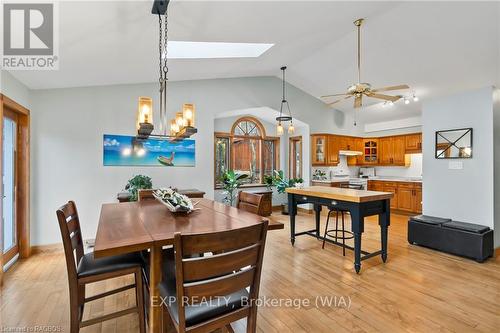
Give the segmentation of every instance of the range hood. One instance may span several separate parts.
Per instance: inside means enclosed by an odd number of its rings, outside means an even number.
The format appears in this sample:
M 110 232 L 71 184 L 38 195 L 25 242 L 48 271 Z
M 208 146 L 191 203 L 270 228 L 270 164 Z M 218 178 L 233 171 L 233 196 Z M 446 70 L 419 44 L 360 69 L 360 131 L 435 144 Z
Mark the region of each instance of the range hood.
M 340 150 L 339 153 L 339 155 L 350 156 L 358 156 L 362 155 L 362 153 L 361 151 L 345 150 Z

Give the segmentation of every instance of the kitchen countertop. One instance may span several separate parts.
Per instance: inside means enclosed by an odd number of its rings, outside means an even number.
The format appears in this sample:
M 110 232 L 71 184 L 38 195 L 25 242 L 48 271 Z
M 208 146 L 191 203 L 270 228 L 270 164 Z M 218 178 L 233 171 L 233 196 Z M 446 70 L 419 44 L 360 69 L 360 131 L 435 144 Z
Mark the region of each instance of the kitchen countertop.
M 367 180 L 380 181 L 385 181 L 404 182 L 415 182 L 420 183 L 422 182 L 422 178 L 420 177 L 402 177 L 382 176 L 374 176 L 376 177 L 371 177 Z
M 311 180 L 312 182 L 323 183 L 330 183 L 345 182 L 349 182 L 349 178 L 347 176 L 346 178 L 342 178 L 326 180 Z

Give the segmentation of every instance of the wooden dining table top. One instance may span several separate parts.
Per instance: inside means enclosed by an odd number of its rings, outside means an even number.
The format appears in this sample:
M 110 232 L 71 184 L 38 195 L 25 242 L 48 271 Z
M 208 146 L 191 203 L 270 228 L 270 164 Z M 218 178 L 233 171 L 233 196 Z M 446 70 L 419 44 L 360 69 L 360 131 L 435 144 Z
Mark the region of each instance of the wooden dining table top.
M 298 195 L 311 196 L 328 199 L 358 203 L 375 201 L 389 199 L 393 198 L 393 193 L 388 192 L 384 192 L 352 189 L 321 186 L 310 186 L 312 187 L 294 188 L 296 187 L 287 188 L 286 192 Z
M 173 214 L 162 204 L 156 200 L 146 200 L 135 202 L 102 204 L 98 228 L 95 241 L 94 254 L 96 258 L 148 249 L 153 245 L 160 246 L 173 244 L 174 234 L 178 232 L 185 234 L 193 234 L 215 232 L 237 229 L 264 222 L 269 221 L 268 230 L 284 229 L 284 224 L 254 214 L 207 199 L 200 199 L 196 206 L 198 209 L 189 214 Z

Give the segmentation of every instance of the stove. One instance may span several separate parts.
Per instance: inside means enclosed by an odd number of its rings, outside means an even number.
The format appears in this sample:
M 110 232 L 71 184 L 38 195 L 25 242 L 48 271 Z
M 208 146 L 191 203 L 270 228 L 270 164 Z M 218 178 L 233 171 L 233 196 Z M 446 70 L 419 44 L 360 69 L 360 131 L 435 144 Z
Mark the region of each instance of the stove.
M 351 178 L 349 179 L 349 183 L 350 185 L 354 185 L 358 186 L 361 185 L 363 190 L 367 190 L 368 183 L 368 179 L 366 178 Z

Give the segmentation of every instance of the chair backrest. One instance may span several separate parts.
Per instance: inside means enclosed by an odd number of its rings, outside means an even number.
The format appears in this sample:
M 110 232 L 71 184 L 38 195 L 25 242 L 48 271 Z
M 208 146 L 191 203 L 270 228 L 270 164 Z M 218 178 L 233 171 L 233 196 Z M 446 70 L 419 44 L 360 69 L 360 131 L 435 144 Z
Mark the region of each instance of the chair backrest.
M 240 191 L 238 195 L 238 199 L 237 208 L 240 209 L 256 214 L 260 214 L 264 197 L 262 194 L 249 193 L 249 192 Z
M 62 206 L 56 211 L 62 238 L 65 254 L 68 273 L 68 278 L 70 283 L 76 283 L 77 279 L 77 266 L 84 254 L 82 234 L 81 233 L 79 218 L 76 206 L 73 201 L 69 201 L 68 203 Z
M 154 199 L 153 192 L 155 191 L 152 189 L 140 189 L 137 191 L 138 195 L 138 201 L 153 199 Z
M 174 239 L 177 297 L 178 301 L 179 327 L 182 332 L 185 328 L 185 305 L 205 300 L 221 298 L 250 286 L 249 304 L 255 304 L 254 300 L 258 299 L 262 262 L 268 225 L 268 221 L 259 224 L 239 229 L 214 233 L 187 235 L 175 234 Z M 197 256 L 195 255 L 210 252 L 215 254 L 208 256 Z

